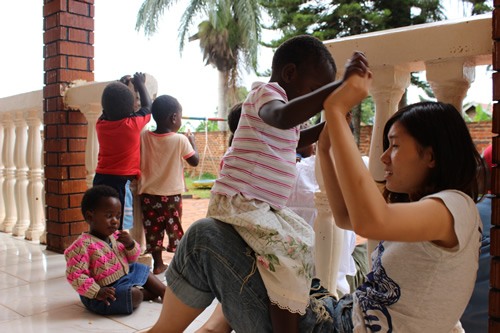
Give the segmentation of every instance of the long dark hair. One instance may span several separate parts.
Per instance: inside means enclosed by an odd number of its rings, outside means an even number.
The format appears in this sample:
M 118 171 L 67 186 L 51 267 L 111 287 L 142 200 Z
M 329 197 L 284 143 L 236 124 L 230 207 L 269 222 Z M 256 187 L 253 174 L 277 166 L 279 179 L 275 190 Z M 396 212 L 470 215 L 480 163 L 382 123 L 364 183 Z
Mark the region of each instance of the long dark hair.
M 411 200 L 418 200 L 427 195 L 448 189 L 453 189 L 461 191 L 467 194 L 476 202 L 480 200 L 480 194 L 486 193 L 480 187 L 486 174 L 485 164 L 475 146 L 468 129 L 461 115 L 453 105 L 439 102 L 421 102 L 404 107 L 394 114 L 387 122 L 384 128 L 383 145 L 385 151 L 389 146 L 388 133 L 393 124 L 397 122 L 404 127 L 409 134 L 413 137 L 422 148 L 431 147 L 435 160 L 435 167 L 431 170 L 426 183 L 419 193 L 412 194 Z M 405 202 L 410 201 L 408 194 L 404 194 L 391 192 L 386 189 L 384 194 L 388 202 Z

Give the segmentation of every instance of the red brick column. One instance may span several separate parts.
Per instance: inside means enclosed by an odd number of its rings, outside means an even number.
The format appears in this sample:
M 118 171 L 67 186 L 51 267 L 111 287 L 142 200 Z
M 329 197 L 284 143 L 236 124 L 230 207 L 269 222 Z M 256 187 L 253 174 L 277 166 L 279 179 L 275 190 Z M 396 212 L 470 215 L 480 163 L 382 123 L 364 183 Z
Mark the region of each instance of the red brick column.
M 43 14 L 44 18 L 44 87 L 43 91 L 44 103 L 44 144 L 46 208 L 47 249 L 62 253 L 80 233 L 88 228 L 82 217 L 80 210 L 81 197 L 86 188 L 85 150 L 87 122 L 79 110 L 67 110 L 64 105 L 64 92 L 70 81 L 79 80 L 93 81 L 94 30 L 94 0 L 44 0 Z
M 500 169 L 497 167 L 493 167 L 492 176 L 492 191 L 495 197 L 492 204 L 492 218 L 491 241 L 490 252 L 492 256 L 490 279 L 489 308 L 489 333 L 500 332 L 500 204 L 499 200 L 500 188 Z M 495 0 L 494 3 L 495 8 L 493 12 L 493 68 L 496 72 L 493 75 L 493 100 L 495 101 L 493 114 L 492 127 L 493 136 L 492 140 L 493 144 L 493 163 L 497 164 L 500 163 L 500 144 L 498 135 L 500 132 L 500 108 L 498 102 L 500 99 L 500 75 L 499 71 L 500 67 L 500 0 Z

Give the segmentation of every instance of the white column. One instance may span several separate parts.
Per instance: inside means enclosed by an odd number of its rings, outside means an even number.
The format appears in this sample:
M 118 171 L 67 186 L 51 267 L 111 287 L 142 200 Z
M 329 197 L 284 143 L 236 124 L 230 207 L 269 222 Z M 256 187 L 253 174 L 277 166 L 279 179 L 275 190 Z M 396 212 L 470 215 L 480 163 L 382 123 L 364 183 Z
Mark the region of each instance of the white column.
M 29 225 L 29 212 L 27 192 L 28 182 L 28 167 L 26 163 L 27 135 L 27 127 L 25 119 L 25 111 L 16 111 L 14 121 L 15 129 L 15 138 L 14 153 L 15 175 L 16 180 L 14 190 L 15 202 L 17 214 L 17 221 L 13 229 L 13 236 L 25 236 L 25 232 Z
M 455 59 L 451 60 L 445 60 L 437 62 L 426 62 L 426 75 L 432 89 L 438 101 L 454 105 L 457 110 L 462 113 L 462 107 L 463 101 L 471 84 L 475 78 L 475 66 L 467 63 L 464 59 Z
M 320 191 L 315 193 L 315 205 L 318 213 L 314 223 L 315 239 L 315 256 L 316 276 L 321 280 L 324 287 L 337 296 L 337 279 L 344 238 L 344 231 L 336 226 L 333 217 L 326 194 L 322 175 L 320 165 L 319 155 L 316 155 L 315 166 L 315 172 Z
M 373 82 L 370 92 L 375 104 L 375 118 L 370 145 L 369 162 L 369 169 L 375 181 L 380 182 L 384 181 L 384 167 L 379 158 L 383 152 L 383 133 L 384 127 L 388 119 L 397 111 L 399 102 L 410 82 L 410 71 L 392 66 L 385 67 L 372 69 L 373 75 Z M 371 269 L 371 254 L 375 248 L 378 242 L 377 240 L 368 240 L 367 247 L 368 263 Z
M 87 104 L 80 107 L 80 111 L 83 113 L 87 120 L 87 136 L 86 147 L 85 164 L 87 173 L 86 180 L 88 188 L 92 187 L 93 180 L 95 173 L 97 162 L 99 147 L 96 130 L 96 123 L 98 119 L 102 112 L 102 106 L 98 103 L 90 103 L 92 104 Z
M 5 219 L 5 205 L 3 195 L 3 190 L 2 190 L 5 177 L 5 172 L 3 160 L 1 151 L 3 150 L 4 135 L 3 116 L 0 115 L 0 230 L 4 230 L 2 228 L 3 223 Z
M 42 114 L 39 110 L 27 111 L 26 121 L 28 126 L 28 148 L 26 153 L 26 157 L 28 168 L 28 199 L 30 223 L 25 235 L 26 239 L 34 241 L 40 241 L 42 235 L 45 229 L 44 192 L 42 154 L 43 149 L 41 132 Z
M 4 130 L 4 138 L 2 154 L 4 165 L 5 178 L 2 189 L 5 206 L 5 218 L 1 226 L 0 231 L 11 233 L 17 220 L 17 215 L 15 203 L 13 195 L 16 180 L 15 179 L 14 151 L 15 137 L 15 133 L 13 119 L 13 115 L 10 113 L 5 113 L 3 118 Z
M 373 176 L 376 181 L 384 181 L 384 175 L 383 166 L 379 158 L 383 152 L 383 146 L 382 142 L 383 136 L 383 131 L 385 124 L 392 114 L 397 111 L 398 105 L 405 90 L 409 86 L 410 80 L 410 72 L 406 70 L 402 70 L 395 67 L 372 68 L 373 76 L 373 82 L 370 92 L 375 104 L 375 118 L 370 146 L 369 161 L 369 168 Z

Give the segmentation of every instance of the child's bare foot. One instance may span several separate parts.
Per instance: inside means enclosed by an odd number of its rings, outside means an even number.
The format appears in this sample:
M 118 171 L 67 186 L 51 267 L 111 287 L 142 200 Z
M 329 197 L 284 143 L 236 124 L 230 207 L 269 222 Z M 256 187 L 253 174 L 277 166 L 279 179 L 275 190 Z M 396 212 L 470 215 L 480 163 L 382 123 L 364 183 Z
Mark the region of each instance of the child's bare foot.
M 155 266 L 153 269 L 153 274 L 157 275 L 162 273 L 166 271 L 169 265 L 162 263 L 158 266 Z

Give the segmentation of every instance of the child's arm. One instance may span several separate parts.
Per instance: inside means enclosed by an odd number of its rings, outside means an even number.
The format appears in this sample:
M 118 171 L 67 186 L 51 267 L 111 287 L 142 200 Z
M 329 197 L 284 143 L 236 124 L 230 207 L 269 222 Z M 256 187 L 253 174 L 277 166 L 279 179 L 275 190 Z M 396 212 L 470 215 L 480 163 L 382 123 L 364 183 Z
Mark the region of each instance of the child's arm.
M 71 285 L 79 294 L 88 298 L 95 298 L 101 288 L 90 275 L 89 263 L 90 259 L 88 254 L 80 241 L 69 247 L 64 253 L 67 265 L 66 268 L 66 276 L 67 280 Z
M 195 138 L 194 136 L 189 129 L 188 130 L 185 134 L 189 141 L 195 153 L 191 156 L 186 159 L 187 163 L 191 166 L 197 166 L 199 162 L 199 155 L 196 146 L 195 142 Z
M 151 112 L 151 108 L 152 102 L 151 97 L 150 97 L 145 84 L 145 75 L 144 73 L 136 72 L 134 75 L 132 82 L 135 88 L 139 93 L 141 102 L 141 107 L 146 109 L 150 112 Z
M 354 73 L 362 75 L 367 71 L 367 61 L 364 55 L 359 52 L 355 52 L 347 64 L 344 78 L 340 81 L 336 81 L 328 84 L 305 95 L 296 98 L 286 103 L 279 101 L 271 101 L 260 108 L 259 115 L 266 124 L 282 129 L 288 129 L 298 125 L 306 121 L 318 113 L 323 109 L 323 103 L 328 96 L 332 92 Z
M 118 236 L 117 241 L 121 243 L 125 246 L 127 258 L 128 262 L 131 263 L 136 261 L 140 254 L 140 248 L 138 243 L 134 241 L 130 235 L 127 231 L 120 231 L 119 235 Z
M 325 123 L 326 122 L 321 122 L 321 123 L 311 127 L 301 130 L 300 134 L 300 138 L 297 145 L 297 148 L 302 148 L 310 145 L 318 141 L 319 136 L 324 127 Z

